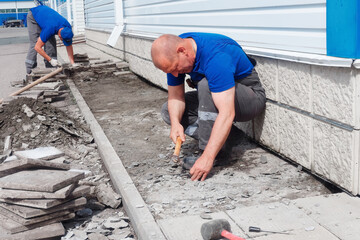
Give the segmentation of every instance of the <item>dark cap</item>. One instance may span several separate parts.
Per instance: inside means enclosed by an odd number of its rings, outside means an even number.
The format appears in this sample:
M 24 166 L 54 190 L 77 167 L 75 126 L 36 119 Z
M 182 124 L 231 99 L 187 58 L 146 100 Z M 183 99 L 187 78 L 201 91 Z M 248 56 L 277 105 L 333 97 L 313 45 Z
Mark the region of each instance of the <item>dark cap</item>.
M 62 38 L 62 40 L 65 46 L 69 46 L 72 45 L 73 32 L 72 32 L 71 28 L 67 27 L 65 27 L 61 30 L 60 34 Z

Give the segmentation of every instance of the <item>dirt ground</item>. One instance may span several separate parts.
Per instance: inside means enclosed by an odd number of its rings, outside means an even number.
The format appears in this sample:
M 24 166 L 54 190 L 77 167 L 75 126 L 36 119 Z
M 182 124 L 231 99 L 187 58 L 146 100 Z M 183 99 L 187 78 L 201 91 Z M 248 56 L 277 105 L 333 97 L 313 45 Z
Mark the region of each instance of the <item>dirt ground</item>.
M 322 182 L 305 172 L 299 167 L 293 165 L 268 152 L 249 140 L 240 130 L 235 131 L 237 137 L 231 155 L 231 160 L 224 166 L 215 167 L 205 182 L 191 181 L 188 172 L 170 161 L 174 146 L 169 137 L 169 126 L 162 120 L 160 112 L 161 106 L 167 99 L 167 92 L 152 85 L 133 74 L 118 76 L 98 76 L 89 78 L 86 72 L 77 74 L 73 79 L 90 108 L 117 152 L 145 201 L 148 205 L 156 219 L 166 218 L 184 215 L 200 215 L 213 212 L 278 201 L 286 203 L 291 199 L 327 194 L 332 192 Z M 196 155 L 198 152 L 197 141 L 188 137 L 181 150 L 181 157 Z

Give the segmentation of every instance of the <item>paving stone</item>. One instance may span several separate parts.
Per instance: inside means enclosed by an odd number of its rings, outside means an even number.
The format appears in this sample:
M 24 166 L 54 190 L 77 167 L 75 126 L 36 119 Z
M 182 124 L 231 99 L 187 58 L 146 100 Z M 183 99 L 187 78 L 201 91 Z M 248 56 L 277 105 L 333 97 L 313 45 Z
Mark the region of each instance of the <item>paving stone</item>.
M 24 218 L 30 218 L 42 216 L 48 214 L 59 211 L 62 211 L 70 209 L 79 209 L 85 206 L 87 200 L 83 197 L 82 197 L 67 202 L 63 204 L 47 209 L 39 209 L 30 207 L 15 205 L 3 203 L 0 203 L 0 207 L 1 207 L 15 213 L 20 216 Z
M 71 165 L 67 164 L 59 163 L 42 160 L 26 159 L 19 159 L 21 160 L 7 162 L 2 164 L 0 164 L 0 177 L 1 177 L 12 174 L 21 170 L 27 169 L 31 169 L 35 168 L 39 169 L 44 168 L 49 168 L 56 169 L 69 170 Z
M 25 240 L 23 239 L 31 240 L 40 239 L 51 238 L 61 236 L 65 234 L 65 230 L 62 224 L 60 223 L 54 223 L 45 226 L 26 231 L 14 234 L 12 234 L 6 233 L 6 230 L 0 227 L 0 239 L 13 240 Z
M 26 191 L 7 189 L 0 189 L 0 198 L 19 199 L 45 199 L 43 198 L 50 199 L 64 199 L 68 197 L 69 195 L 77 186 L 76 184 L 72 184 L 56 191 L 53 193 L 44 192 L 30 191 Z
M 54 192 L 71 184 L 75 183 L 80 180 L 84 178 L 84 173 L 71 171 L 55 170 L 46 170 L 41 169 L 37 170 L 30 170 L 22 171 L 0 178 L 0 187 L 3 188 L 15 189 L 24 190 L 35 191 Z
M 177 240 L 191 239 L 192 240 L 203 240 L 201 233 L 201 228 L 202 224 L 212 220 L 207 220 L 203 219 L 199 216 L 184 216 L 186 217 L 181 217 L 170 219 L 164 219 L 158 220 L 158 224 L 166 237 L 166 239 Z M 246 236 L 241 229 L 236 226 L 236 225 L 229 217 L 225 212 L 218 212 L 210 214 L 213 219 L 225 219 L 229 221 L 231 229 L 234 234 L 243 238 L 246 238 Z M 186 229 L 186 231 L 183 230 Z
M 41 83 L 37 85 L 32 88 L 34 90 L 54 90 L 62 84 L 61 82 L 45 82 Z
M 43 226 L 45 226 L 49 224 L 67 220 L 72 219 L 76 216 L 74 215 L 76 214 L 72 213 L 64 216 L 54 218 L 50 220 L 46 220 L 45 222 L 41 222 L 34 224 L 25 226 L 14 221 L 5 217 L 2 215 L 0 215 L 0 225 L 7 230 L 7 232 L 11 233 L 11 234 L 25 231 L 29 230 Z
M 302 211 L 294 205 L 287 205 L 280 203 L 272 203 L 226 211 L 229 215 L 236 223 L 240 228 L 245 230 L 247 235 L 251 238 L 257 238 L 264 235 L 273 235 L 273 238 L 263 238 L 266 239 L 274 239 L 279 236 L 285 234 L 280 234 L 260 232 L 248 232 L 249 226 L 255 226 L 268 231 L 283 232 L 287 232 L 291 233 L 295 231 L 301 232 L 301 236 L 308 236 L 302 239 L 317 239 L 309 237 L 317 237 L 320 233 L 324 236 L 320 239 L 336 239 L 333 235 L 308 216 Z M 313 232 L 307 232 L 305 229 L 310 226 L 316 227 Z M 291 239 L 291 235 L 287 235 L 285 239 Z
M 41 148 L 31 149 L 33 150 L 18 151 L 14 152 L 14 155 L 21 159 L 35 159 L 48 160 L 63 156 L 64 154 L 62 151 L 54 147 L 39 147 Z
M 318 240 L 322 239 L 331 240 L 338 240 L 340 239 L 330 233 L 325 229 L 323 228 L 319 228 L 321 229 L 316 229 L 313 231 L 309 232 L 303 229 L 291 231 L 290 234 L 273 234 L 265 235 L 254 238 L 256 240 L 305 240 L 303 239 L 310 240 Z
M 44 209 L 48 209 L 64 203 L 68 201 L 79 197 L 83 195 L 83 193 L 80 193 L 75 189 L 68 197 L 67 199 L 18 199 L 0 199 L 0 203 L 1 202 L 23 206 L 38 208 Z
M 40 222 L 46 221 L 54 218 L 59 217 L 72 213 L 72 212 L 68 210 L 60 211 L 45 215 L 37 217 L 27 219 L 23 218 L 16 214 L 4 208 L 0 207 L 0 215 L 2 215 L 14 221 L 23 225 L 29 225 L 34 224 Z
M 352 240 L 356 240 L 360 238 L 360 197 L 352 197 L 343 192 L 339 194 L 335 194 L 301 199 L 298 199 L 293 201 L 295 205 L 303 210 L 310 217 L 326 228 L 341 239 Z

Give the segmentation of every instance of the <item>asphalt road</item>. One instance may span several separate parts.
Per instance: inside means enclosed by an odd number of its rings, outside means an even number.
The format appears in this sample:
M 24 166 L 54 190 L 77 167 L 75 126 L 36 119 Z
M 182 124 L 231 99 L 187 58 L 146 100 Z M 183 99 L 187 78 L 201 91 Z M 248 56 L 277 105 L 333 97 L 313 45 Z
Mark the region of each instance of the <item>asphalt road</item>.
M 26 78 L 25 60 L 29 46 L 29 42 L 28 37 L 27 28 L 0 28 L 0 99 L 7 96 L 17 90 L 11 87 L 11 82 L 21 80 Z M 44 64 L 38 55 L 38 65 Z

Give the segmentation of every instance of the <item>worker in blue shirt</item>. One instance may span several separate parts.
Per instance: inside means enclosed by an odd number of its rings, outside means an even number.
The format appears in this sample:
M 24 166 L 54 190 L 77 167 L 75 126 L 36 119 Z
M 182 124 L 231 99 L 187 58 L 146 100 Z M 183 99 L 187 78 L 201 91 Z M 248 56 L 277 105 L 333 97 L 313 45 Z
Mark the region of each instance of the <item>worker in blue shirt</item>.
M 266 96 L 254 67 L 255 63 L 248 57 L 237 42 L 230 38 L 220 34 L 202 33 L 185 33 L 178 36 L 167 34 L 161 36 L 152 43 L 151 54 L 154 65 L 167 74 L 168 92 L 168 101 L 162 107 L 162 118 L 171 125 L 170 136 L 174 143 L 179 136 L 184 143 L 186 134 L 199 140 L 199 147 L 203 152 L 190 168 L 191 180 L 205 180 L 213 166 L 218 154 L 226 150 L 224 146 L 228 137 L 234 121 L 249 121 L 263 112 L 265 108 Z M 196 87 L 197 91 L 189 91 L 185 93 L 184 81 L 186 73 L 192 78 L 186 80 L 190 87 Z
M 30 74 L 33 68 L 37 67 L 37 52 L 44 58 L 45 66 L 48 67 L 55 67 L 59 65 L 57 59 L 56 42 L 55 35 L 57 34 L 62 41 L 66 48 L 71 65 L 74 64 L 73 50 L 72 45 L 73 32 L 70 24 L 67 20 L 54 10 L 44 5 L 41 5 L 30 9 L 27 16 L 27 21 L 30 45 L 25 63 L 27 74 Z

